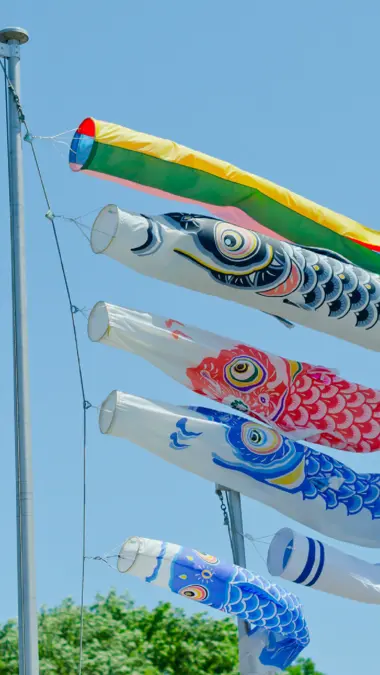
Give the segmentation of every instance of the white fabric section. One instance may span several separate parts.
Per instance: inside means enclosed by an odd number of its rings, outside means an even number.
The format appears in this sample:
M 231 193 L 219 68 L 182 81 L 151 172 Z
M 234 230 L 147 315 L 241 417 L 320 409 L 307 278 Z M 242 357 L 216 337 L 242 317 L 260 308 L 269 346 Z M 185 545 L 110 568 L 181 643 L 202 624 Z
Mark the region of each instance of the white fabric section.
M 118 210 L 116 206 L 110 205 L 101 211 L 101 220 L 96 219 L 92 229 L 90 242 L 93 252 L 97 254 L 105 252 L 116 233 L 118 225 L 118 220 L 114 217 Z M 97 225 L 101 223 L 101 228 Z
M 123 545 L 120 551 L 118 561 L 118 570 L 122 573 L 127 573 L 139 578 L 144 581 L 150 580 L 150 583 L 170 590 L 169 584 L 171 563 L 174 557 L 180 549 L 178 545 L 150 539 L 138 537 L 130 537 Z M 165 546 L 164 552 L 161 548 Z M 151 578 L 153 574 L 155 578 Z
M 138 537 L 131 537 L 124 543 L 119 553 L 117 567 L 119 572 L 123 573 L 127 572 L 131 570 L 135 562 L 138 555 L 141 544 L 141 539 Z
M 241 675 L 276 675 L 285 672 L 277 668 L 265 666 L 260 662 L 259 657 L 262 651 L 268 642 L 268 633 L 264 631 L 260 631 L 250 636 L 239 634 L 239 662 Z
M 129 309 L 103 302 L 99 302 L 93 307 L 88 320 L 88 336 L 93 341 L 98 342 L 136 354 L 144 358 L 170 376 L 180 382 L 189 386 L 186 369 L 199 364 L 205 356 L 217 356 L 222 348 L 227 349 L 236 347 L 236 342 L 227 338 L 222 339 L 217 335 L 188 325 L 184 326 L 179 322 L 158 316 Z
M 292 304 L 285 303 L 280 295 L 261 295 L 253 289 L 240 289 L 236 286 L 221 283 L 212 277 L 206 266 L 219 271 L 218 267 L 199 248 L 195 237 L 185 230 L 176 229 L 164 216 L 155 216 L 149 219 L 140 214 L 124 211 L 113 205 L 107 205 L 99 214 L 94 223 L 91 238 L 92 250 L 96 253 L 101 253 L 145 275 L 197 291 L 230 300 L 343 339 L 380 352 L 380 321 L 370 330 L 356 329 L 356 314 L 352 311 L 337 320 L 329 316 L 330 308 L 327 302 L 314 311 L 303 309 L 304 297 L 297 289 L 286 296 Z M 246 234 L 244 229 L 236 228 Z
M 297 582 L 315 589 L 339 596 L 370 604 L 380 604 L 380 566 L 347 554 L 331 546 L 313 539 L 310 545 L 308 538 L 285 527 L 276 534 L 269 548 L 268 557 L 268 570 L 271 575 L 295 582 L 303 573 L 304 579 Z M 287 548 L 290 553 L 287 562 L 285 557 Z
M 267 563 L 269 572 L 273 576 L 281 576 L 287 574 L 283 578 L 293 581 L 299 577 L 304 570 L 308 556 L 309 550 L 308 538 L 299 536 L 289 528 L 282 528 L 275 536 L 268 551 L 268 556 Z M 291 552 L 297 549 L 297 556 L 290 555 L 287 565 L 284 571 L 283 560 L 286 550 Z
M 103 433 L 126 439 L 185 470 L 198 475 L 214 483 L 218 483 L 274 508 L 289 517 L 329 536 L 372 547 L 380 546 L 380 521 L 371 519 L 371 514 L 363 510 L 355 515 L 348 515 L 346 504 L 340 504 L 334 509 L 327 509 L 324 499 L 320 496 L 310 499 L 303 499 L 302 491 L 294 491 L 295 482 L 284 483 L 281 489 L 265 480 L 265 476 L 256 474 L 254 464 L 237 459 L 230 444 L 226 439 L 225 427 L 221 423 L 210 420 L 200 413 L 188 408 L 154 401 L 115 390 L 103 403 L 99 417 L 100 429 Z M 184 418 L 188 436 L 182 437 L 177 448 L 172 440 Z M 215 454 L 225 463 L 232 463 L 247 470 L 248 474 L 243 471 L 221 466 L 215 462 Z M 252 421 L 252 428 L 261 429 L 265 426 Z

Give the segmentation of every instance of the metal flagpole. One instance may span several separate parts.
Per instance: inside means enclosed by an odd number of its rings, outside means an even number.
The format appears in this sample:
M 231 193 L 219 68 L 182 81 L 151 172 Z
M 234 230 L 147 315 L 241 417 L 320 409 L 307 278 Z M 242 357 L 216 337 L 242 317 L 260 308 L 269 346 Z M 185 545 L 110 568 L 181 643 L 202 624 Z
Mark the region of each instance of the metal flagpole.
M 19 657 L 19 675 L 38 675 L 39 670 L 38 653 L 38 637 L 35 580 L 32 465 L 30 418 L 26 284 L 25 263 L 24 206 L 21 115 L 18 104 L 20 93 L 20 46 L 28 41 L 28 33 L 22 28 L 7 28 L 0 31 L 0 56 L 8 61 L 7 114 L 9 189 L 11 244 L 14 364 L 15 453 L 16 459 L 16 502 L 17 524 Z
M 226 494 L 231 532 L 231 543 L 234 563 L 242 567 L 246 568 L 246 558 L 244 538 L 243 522 L 241 502 L 241 497 L 239 492 L 227 490 Z M 240 675 L 253 675 L 253 671 L 249 662 L 249 652 L 247 655 L 247 626 L 245 620 L 238 619 L 239 651 Z
M 241 499 L 240 493 L 226 488 L 217 484 L 216 487 L 216 492 L 225 491 L 227 502 L 230 528 L 231 544 L 233 559 L 234 563 L 242 567 L 246 567 L 246 560 Z M 240 675 L 255 675 L 256 671 L 254 665 L 254 660 L 252 656 L 252 646 L 247 631 L 247 623 L 243 620 L 238 618 L 239 650 L 239 663 Z
M 242 567 L 246 567 L 246 563 L 244 539 L 243 518 L 240 493 L 229 489 L 221 485 L 215 484 L 215 493 L 221 498 L 222 492 L 225 492 L 227 503 L 229 523 L 226 520 L 225 524 L 229 524 L 231 541 L 232 555 L 235 565 Z M 257 671 L 255 664 L 256 659 L 253 654 L 255 648 L 252 639 L 248 634 L 246 622 L 242 619 L 238 619 L 239 647 L 239 665 L 240 675 L 256 675 Z

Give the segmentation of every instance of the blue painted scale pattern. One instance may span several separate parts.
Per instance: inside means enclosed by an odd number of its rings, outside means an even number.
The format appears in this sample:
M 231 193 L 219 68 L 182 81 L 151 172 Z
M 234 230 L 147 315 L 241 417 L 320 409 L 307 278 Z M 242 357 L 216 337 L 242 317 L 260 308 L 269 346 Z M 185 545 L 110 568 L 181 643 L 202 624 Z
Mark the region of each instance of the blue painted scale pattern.
M 324 500 L 326 509 L 334 509 L 341 505 L 345 506 L 348 517 L 365 510 L 370 513 L 373 520 L 380 518 L 380 474 L 363 473 L 359 474 L 332 457 L 281 435 L 269 428 L 267 433 L 276 434 L 279 440 L 279 449 L 267 454 L 261 454 L 259 446 L 255 452 L 255 435 L 258 429 L 265 432 L 265 427 L 256 423 L 234 415 L 203 407 L 189 407 L 189 409 L 201 414 L 207 419 L 218 422 L 224 426 L 226 440 L 231 447 L 235 456 L 240 462 L 230 462 L 225 460 L 216 453 L 213 453 L 213 461 L 219 466 L 244 473 L 259 481 L 270 484 L 278 489 L 293 493 L 301 492 L 304 500 L 312 500 L 320 497 Z M 304 463 L 303 478 L 298 484 L 284 486 L 270 482 L 294 471 L 302 462 Z M 242 430 L 251 427 L 251 438 L 248 447 L 247 440 L 247 430 L 243 435 Z
M 300 602 L 296 596 L 264 578 L 236 565 L 223 563 L 214 557 L 188 548 L 181 548 L 174 558 L 171 567 L 169 586 L 173 592 L 247 621 L 250 635 L 263 630 L 268 634 L 267 644 L 260 656 L 261 664 L 286 669 L 309 643 L 309 633 Z

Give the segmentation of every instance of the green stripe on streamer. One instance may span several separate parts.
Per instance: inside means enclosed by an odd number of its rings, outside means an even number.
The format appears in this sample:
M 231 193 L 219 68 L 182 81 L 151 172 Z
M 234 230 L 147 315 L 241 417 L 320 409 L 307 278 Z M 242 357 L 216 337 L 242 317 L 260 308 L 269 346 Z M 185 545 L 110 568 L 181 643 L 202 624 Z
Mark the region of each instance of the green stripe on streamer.
M 284 238 L 296 243 L 300 241 L 300 230 L 302 230 L 302 245 L 323 248 L 338 252 L 359 266 L 376 273 L 380 273 L 380 255 L 373 251 L 323 226 L 262 194 L 257 190 L 224 179 L 205 172 L 138 152 L 94 141 L 90 154 L 82 169 L 86 171 L 97 172 L 123 180 L 134 182 L 142 186 L 148 186 L 187 199 L 223 207 L 233 206 L 240 209 L 267 228 L 276 232 Z

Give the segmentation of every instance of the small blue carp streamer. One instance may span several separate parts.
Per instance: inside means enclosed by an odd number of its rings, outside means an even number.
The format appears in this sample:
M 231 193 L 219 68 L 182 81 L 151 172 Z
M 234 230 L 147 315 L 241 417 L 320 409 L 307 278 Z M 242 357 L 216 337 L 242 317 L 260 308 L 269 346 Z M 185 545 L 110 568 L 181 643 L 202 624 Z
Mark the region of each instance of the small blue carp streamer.
M 271 633 L 268 645 L 262 652 L 260 660 L 265 665 L 270 665 L 286 669 L 309 642 L 309 634 L 300 603 L 297 597 L 275 584 L 271 583 L 264 578 L 240 567 L 222 562 L 215 557 L 182 547 L 174 559 L 172 565 L 170 583 L 171 590 L 178 594 L 203 603 L 228 614 L 234 615 L 249 622 L 251 635 L 260 629 L 265 629 Z
M 133 537 L 125 542 L 120 552 L 118 566 L 119 572 L 127 572 L 148 582 L 166 588 L 179 595 L 246 621 L 249 635 L 265 634 L 264 646 L 260 648 L 259 661 L 262 665 L 285 670 L 309 643 L 309 633 L 300 602 L 296 596 L 264 578 L 238 566 L 220 561 L 217 557 L 194 550 L 165 542 Z

